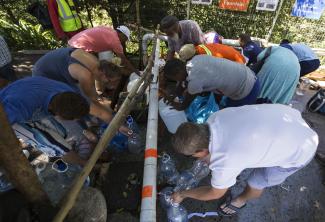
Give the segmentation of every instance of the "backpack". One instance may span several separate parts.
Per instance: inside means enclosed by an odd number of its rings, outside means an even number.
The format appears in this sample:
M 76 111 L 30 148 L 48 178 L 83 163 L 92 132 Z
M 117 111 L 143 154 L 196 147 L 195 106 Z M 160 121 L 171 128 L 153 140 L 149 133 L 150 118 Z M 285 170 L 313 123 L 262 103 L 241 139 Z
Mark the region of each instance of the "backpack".
M 51 29 L 53 28 L 47 7 L 43 4 L 38 1 L 37 1 L 28 6 L 27 11 L 30 14 L 36 18 L 43 28 L 43 29 L 48 30 L 46 29 Z
M 322 114 L 325 115 L 325 91 L 324 89 L 320 89 L 308 102 L 306 106 L 307 106 L 307 110 L 311 112 L 317 112 Z

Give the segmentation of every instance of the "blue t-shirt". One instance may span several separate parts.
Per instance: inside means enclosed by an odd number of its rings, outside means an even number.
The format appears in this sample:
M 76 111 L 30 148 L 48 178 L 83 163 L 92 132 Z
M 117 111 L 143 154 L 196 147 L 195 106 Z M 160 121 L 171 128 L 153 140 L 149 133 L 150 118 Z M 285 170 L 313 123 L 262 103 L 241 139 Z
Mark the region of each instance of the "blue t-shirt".
M 43 77 L 28 77 L 23 79 L 16 81 L 12 83 L 0 91 L 0 101 L 3 105 L 8 118 L 11 124 L 28 121 L 34 119 L 35 115 L 44 116 L 49 115 L 48 110 L 48 106 L 52 98 L 57 94 L 63 92 L 73 92 L 75 91 L 66 84 Z
M 257 62 L 257 56 L 260 55 L 258 54 L 264 50 L 252 41 L 249 41 L 243 48 L 243 52 L 245 56 L 249 59 L 249 61 L 247 65 L 253 64 Z

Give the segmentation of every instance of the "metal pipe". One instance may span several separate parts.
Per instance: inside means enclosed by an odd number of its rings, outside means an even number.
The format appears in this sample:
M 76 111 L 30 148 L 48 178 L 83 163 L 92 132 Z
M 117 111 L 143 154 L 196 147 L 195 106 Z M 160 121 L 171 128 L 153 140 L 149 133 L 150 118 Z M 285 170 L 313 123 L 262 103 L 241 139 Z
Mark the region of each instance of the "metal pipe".
M 146 145 L 144 167 L 143 181 L 142 196 L 141 211 L 140 216 L 140 222 L 156 222 L 156 198 L 157 192 L 156 188 L 157 166 L 157 142 L 158 120 L 158 93 L 159 83 L 158 79 L 159 73 L 159 66 L 160 44 L 160 39 L 157 39 L 155 52 L 155 56 L 154 65 L 152 69 L 153 79 L 150 85 L 149 109 L 148 118 L 146 140 Z
M 142 49 L 144 54 L 148 53 L 147 52 L 148 40 L 150 40 L 154 38 L 155 34 L 151 33 L 146 33 L 148 34 L 143 35 L 142 40 Z M 158 38 L 163 41 L 167 42 L 168 41 L 168 37 L 164 35 L 158 35 Z
M 284 0 L 281 0 L 277 11 L 272 23 L 272 25 L 266 37 L 266 42 L 268 43 L 272 35 L 273 30 L 275 26 L 281 11 Z

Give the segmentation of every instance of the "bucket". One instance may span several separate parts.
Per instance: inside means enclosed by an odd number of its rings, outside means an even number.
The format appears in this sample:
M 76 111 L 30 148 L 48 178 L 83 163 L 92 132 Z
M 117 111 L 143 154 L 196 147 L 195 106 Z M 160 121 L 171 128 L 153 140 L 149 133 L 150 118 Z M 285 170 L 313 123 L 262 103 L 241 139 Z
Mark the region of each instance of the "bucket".
M 174 109 L 170 106 L 165 103 L 164 102 L 162 98 L 159 102 L 159 113 L 169 132 L 174 134 L 179 126 L 183 123 L 186 122 L 188 122 L 187 119 L 185 112 L 186 111 L 178 111 Z

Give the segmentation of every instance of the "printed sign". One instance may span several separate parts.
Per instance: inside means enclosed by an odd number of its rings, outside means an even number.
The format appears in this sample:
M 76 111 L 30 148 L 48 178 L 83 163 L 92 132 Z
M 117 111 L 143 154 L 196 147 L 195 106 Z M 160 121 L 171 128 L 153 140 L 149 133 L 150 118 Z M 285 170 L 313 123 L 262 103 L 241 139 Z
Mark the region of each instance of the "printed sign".
M 257 7 L 256 5 L 256 10 L 273 11 L 275 11 L 277 7 L 279 1 L 277 0 L 258 0 Z
M 296 1 L 293 7 L 291 15 L 294 16 L 307 18 L 314 19 L 320 19 L 321 16 L 325 8 L 325 1 L 323 0 L 296 0 Z
M 247 11 L 247 9 L 249 4 L 249 0 L 220 0 L 219 4 L 219 8 L 224 9 L 238 11 Z
M 212 0 L 192 0 L 192 4 L 201 4 L 208 5 L 212 4 Z

